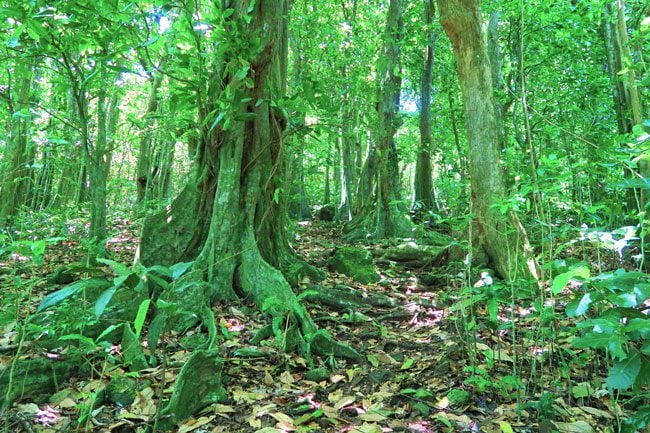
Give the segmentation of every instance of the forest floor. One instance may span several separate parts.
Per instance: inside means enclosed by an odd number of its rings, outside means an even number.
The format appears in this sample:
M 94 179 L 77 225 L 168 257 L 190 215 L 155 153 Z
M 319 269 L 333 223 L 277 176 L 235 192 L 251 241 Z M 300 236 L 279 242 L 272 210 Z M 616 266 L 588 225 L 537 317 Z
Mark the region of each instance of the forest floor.
M 253 334 L 269 322 L 249 304 L 216 305 L 213 309 L 220 332 L 220 346 L 227 397 L 218 404 L 211 405 L 178 428 L 178 432 L 418 432 L 551 432 L 555 430 L 570 432 L 616 431 L 617 418 L 613 410 L 624 411 L 602 385 L 607 372 L 603 359 L 593 352 L 571 348 L 572 324 L 563 311 L 565 303 L 557 301 L 556 314 L 544 318 L 534 312 L 533 300 L 510 303 L 510 287 L 498 303 L 498 321 L 493 321 L 484 303 L 478 302 L 473 284 L 451 267 L 440 269 L 409 269 L 394 263 L 378 262 L 381 282 L 363 286 L 345 276 L 329 273 L 326 280 L 317 283 L 320 290 L 342 285 L 369 296 L 382 293 L 397 301 L 394 308 L 363 307 L 343 312 L 322 305 L 306 303 L 317 324 L 339 339 L 357 349 L 366 362 L 357 364 L 337 359 L 315 357 L 313 366 L 298 355 L 278 352 L 271 341 L 264 342 L 255 352 L 245 351 Z M 157 410 L 160 397 L 168 399 L 183 362 L 190 356 L 192 334 L 203 332 L 198 328 L 186 335 L 166 336 L 162 344 L 167 363 L 133 374 L 119 366 L 99 362 L 93 375 L 75 377 L 58 384 L 58 390 L 39 404 L 27 397 L 12 404 L 0 423 L 5 432 L 62 432 L 67 431 L 144 432 Z M 7 310 L 8 291 L 24 290 L 24 281 L 35 281 L 26 302 L 18 308 L 19 321 L 32 312 L 42 296 L 56 289 L 44 279 L 59 265 L 78 261 L 84 256 L 81 243 L 61 241 L 47 246 L 42 266 L 17 262 L 18 272 L 0 276 L 5 296 L 2 309 Z M 324 270 L 329 256 L 338 243 L 340 228 L 332 223 L 310 221 L 300 225 L 294 247 L 309 263 Z M 108 401 L 90 404 L 89 399 L 116 376 L 133 377 L 138 389 L 135 400 L 124 408 Z M 136 227 L 127 221 L 117 221 L 115 237 L 107 244 L 114 260 L 131 264 L 137 241 Z M 10 365 L 14 356 L 25 358 L 48 356 L 27 346 L 15 354 L 16 321 L 0 328 L 0 368 Z M 383 253 L 380 245 L 366 245 L 377 258 Z M 113 347 L 115 358 L 119 360 L 120 347 Z M 499 326 L 514 319 L 515 326 Z M 307 280 L 300 291 L 313 285 Z

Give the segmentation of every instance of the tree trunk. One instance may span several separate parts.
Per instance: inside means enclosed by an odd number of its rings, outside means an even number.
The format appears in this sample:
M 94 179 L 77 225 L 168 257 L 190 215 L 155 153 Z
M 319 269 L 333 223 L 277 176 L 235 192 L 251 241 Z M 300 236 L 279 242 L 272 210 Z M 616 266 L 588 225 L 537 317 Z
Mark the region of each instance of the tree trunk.
M 136 182 L 137 192 L 136 203 L 142 203 L 147 199 L 151 199 L 154 188 L 154 177 L 160 169 L 160 167 L 153 173 L 152 161 L 154 134 L 153 130 L 156 125 L 156 121 L 152 117 L 157 113 L 159 104 L 159 92 L 163 79 L 163 74 L 157 73 L 150 78 L 151 85 L 147 109 L 144 118 L 144 128 L 140 140 L 136 170 Z
M 287 275 L 314 273 L 312 269 L 293 254 L 288 242 L 286 210 L 280 189 L 286 168 L 283 133 L 287 120 L 272 102 L 282 99 L 286 78 L 287 1 L 283 0 L 259 0 L 255 2 L 241 1 L 226 19 L 226 27 L 234 31 L 224 33 L 233 47 L 250 46 L 251 34 L 259 38 L 259 46 L 243 52 L 227 52 L 216 67 L 221 69 L 231 60 L 245 59 L 250 66 L 246 73 L 246 79 L 237 78 L 237 70 L 222 70 L 212 76 L 224 77 L 219 83 L 222 99 L 226 94 L 235 96 L 231 102 L 233 111 L 219 126 L 210 129 L 210 119 L 200 119 L 206 126 L 202 131 L 194 178 L 166 212 L 145 220 L 140 247 L 140 259 L 146 265 L 157 264 L 168 265 L 181 261 L 195 260 L 189 277 L 206 282 L 209 300 L 230 300 L 238 297 L 252 300 L 260 309 L 273 317 L 273 330 L 279 344 L 286 349 L 298 349 L 308 356 L 310 352 L 333 354 L 360 359 L 353 350 L 335 343 L 316 327 L 304 308 L 298 301 L 282 271 Z M 291 325 L 293 342 L 284 337 L 283 330 L 278 324 L 287 319 Z
M 353 190 L 356 180 L 354 176 L 354 138 L 355 120 L 354 109 L 349 105 L 349 101 L 345 100 L 345 106 L 341 109 L 342 119 L 342 126 L 340 130 L 341 162 L 342 167 L 341 172 L 341 192 L 338 213 L 341 221 L 350 221 L 352 217 Z
M 31 172 L 29 160 L 32 152 L 30 149 L 31 145 L 28 139 L 28 131 L 32 116 L 28 112 L 33 78 L 33 66 L 26 62 L 21 66 L 16 67 L 13 78 L 16 91 L 10 96 L 9 109 L 13 115 L 10 130 L 10 134 L 5 153 L 1 175 L 0 190 L 2 198 L 0 202 L 0 223 L 16 215 L 19 206 L 27 204 L 28 194 L 30 190 Z
M 433 191 L 433 181 L 431 161 L 431 146 L 432 142 L 431 131 L 431 108 L 433 60 L 436 35 L 432 30 L 435 8 L 433 0 L 424 0 L 425 12 L 425 23 L 427 35 L 427 44 L 425 48 L 422 75 L 420 102 L 420 117 L 419 121 L 420 139 L 420 144 L 417 155 L 414 185 L 414 210 L 425 213 L 431 210 L 437 210 L 435 203 Z
M 537 279 L 539 274 L 526 233 L 518 218 L 511 208 L 502 213 L 498 206 L 506 206 L 504 177 L 500 154 L 496 117 L 494 107 L 492 77 L 482 26 L 482 19 L 478 0 L 437 0 L 443 26 L 452 43 L 465 109 L 467 134 L 469 145 L 469 167 L 472 211 L 476 215 L 472 228 L 472 244 L 476 252 L 482 250 L 486 253 L 491 265 L 500 276 L 510 281 L 520 277 Z
M 361 208 L 358 215 L 346 226 L 346 240 L 352 240 L 369 237 L 377 239 L 392 237 L 405 237 L 410 235 L 411 224 L 407 218 L 405 206 L 401 199 L 398 160 L 394 138 L 399 126 L 398 112 L 401 88 L 400 64 L 401 42 L 403 27 L 401 15 L 403 9 L 402 0 L 390 0 L 384 35 L 384 46 L 379 57 L 377 68 L 378 90 L 378 129 L 376 151 L 370 151 L 364 173 L 368 178 L 359 182 L 364 186 L 376 176 L 376 184 L 374 190 L 374 202 L 372 206 L 366 205 Z M 370 170 L 374 162 L 375 171 Z

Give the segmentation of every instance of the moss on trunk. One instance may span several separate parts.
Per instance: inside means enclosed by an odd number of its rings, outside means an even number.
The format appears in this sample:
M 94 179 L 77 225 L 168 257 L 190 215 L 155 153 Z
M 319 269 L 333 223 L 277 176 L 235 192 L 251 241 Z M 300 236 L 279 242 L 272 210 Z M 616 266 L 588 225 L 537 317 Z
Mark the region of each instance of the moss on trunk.
M 202 132 L 194 179 L 166 211 L 147 220 L 143 229 L 139 258 L 146 264 L 160 263 L 168 265 L 175 262 L 194 260 L 190 278 L 207 283 L 209 301 L 240 299 L 249 299 L 271 317 L 274 334 L 284 349 L 297 349 L 307 356 L 311 353 L 336 354 L 359 360 L 359 355 L 319 331 L 303 306 L 298 301 L 282 271 L 291 270 L 295 280 L 300 274 L 316 278 L 320 274 L 296 256 L 291 249 L 288 240 L 286 209 L 281 194 L 286 167 L 283 136 L 287 120 L 283 111 L 276 108 L 275 101 L 282 97 L 286 75 L 287 2 L 280 0 L 263 0 L 255 3 L 250 12 L 244 3 L 227 19 L 232 28 L 244 28 L 245 32 L 231 32 L 233 46 L 250 46 L 250 40 L 259 40 L 259 46 L 244 53 L 227 53 L 223 63 L 246 55 L 250 65 L 245 82 L 235 71 L 227 73 L 221 83 L 221 97 L 232 95 L 233 112 L 216 128 L 206 127 Z M 281 329 L 294 329 L 291 344 L 281 333 L 279 323 L 291 322 Z M 201 112 L 213 112 L 212 106 Z M 208 126 L 213 122 L 208 121 L 199 122 Z

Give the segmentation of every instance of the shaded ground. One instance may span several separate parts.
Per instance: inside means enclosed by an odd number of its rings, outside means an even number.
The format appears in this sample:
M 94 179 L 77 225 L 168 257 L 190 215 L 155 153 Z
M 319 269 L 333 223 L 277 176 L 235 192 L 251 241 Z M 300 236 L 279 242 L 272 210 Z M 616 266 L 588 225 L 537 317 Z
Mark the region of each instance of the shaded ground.
M 382 278 L 378 284 L 361 285 L 344 276 L 329 273 L 327 279 L 316 286 L 306 279 L 299 290 L 348 287 L 366 296 L 385 294 L 397 301 L 397 308 L 366 307 L 344 310 L 307 303 L 316 322 L 340 340 L 348 342 L 366 358 L 366 364 L 355 364 L 329 358 L 316 358 L 314 365 L 295 355 L 279 353 L 270 339 L 253 348 L 248 341 L 267 322 L 252 305 L 238 304 L 215 306 L 228 399 L 208 408 L 178 428 L 183 432 L 427 432 L 450 431 L 495 432 L 608 431 L 616 423 L 610 394 L 599 387 L 606 373 L 605 364 L 592 353 L 574 349 L 569 345 L 571 324 L 563 313 L 563 303 L 546 299 L 546 314 L 535 313 L 543 307 L 532 301 L 540 298 L 538 289 L 514 288 L 464 276 L 461 268 L 409 269 L 382 259 L 378 269 Z M 106 358 L 89 352 L 88 360 L 98 359 L 91 374 L 58 384 L 58 392 L 35 404 L 28 395 L 5 412 L 1 425 L 5 432 L 58 432 L 71 431 L 144 432 L 152 423 L 159 401 L 170 396 L 178 372 L 205 330 L 197 328 L 182 336 L 166 336 L 158 348 L 164 352 L 162 365 L 129 375 L 120 366 L 120 346 L 110 348 L 116 363 L 98 362 Z M 81 245 L 62 240 L 47 247 L 43 266 L 32 266 L 27 258 L 15 257 L 13 263 L 4 263 L 2 312 L 7 313 L 12 303 L 16 317 L 24 318 L 53 286 L 46 278 L 59 264 L 81 260 Z M 300 227 L 293 247 L 312 264 L 324 269 L 339 236 L 338 226 L 312 221 Z M 106 398 L 90 404 L 113 377 L 132 377 L 138 391 L 134 401 L 122 407 Z M 38 358 L 48 355 L 26 344 L 18 355 L 15 322 L 0 330 L 0 367 L 9 365 L 14 356 Z M 131 263 L 136 239 L 132 225 L 123 221 L 108 245 L 115 260 Z M 377 259 L 382 254 L 382 246 L 368 246 Z M 32 285 L 25 293 L 24 281 Z

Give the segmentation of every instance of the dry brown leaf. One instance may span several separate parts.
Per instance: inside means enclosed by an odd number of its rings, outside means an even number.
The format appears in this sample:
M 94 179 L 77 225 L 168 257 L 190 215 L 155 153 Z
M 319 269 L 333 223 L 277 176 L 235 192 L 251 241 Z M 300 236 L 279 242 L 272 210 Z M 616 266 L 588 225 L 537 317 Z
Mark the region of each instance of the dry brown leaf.
M 614 416 L 609 412 L 605 411 L 595 408 L 584 406 L 580 406 L 579 409 L 585 412 L 594 416 L 609 419 L 614 419 Z
M 340 410 L 345 407 L 355 402 L 355 397 L 353 396 L 344 396 L 336 402 L 335 407 L 336 410 Z
M 273 412 L 275 413 L 270 413 L 268 414 L 279 422 L 284 423 L 289 425 L 293 425 L 294 421 L 291 417 L 281 412 Z
M 562 433 L 594 433 L 593 427 L 584 421 L 578 421 L 570 423 L 555 422 L 555 427 Z
M 58 403 L 58 406 L 63 409 L 68 409 L 76 407 L 77 403 L 71 398 L 70 397 L 66 397 Z
M 193 419 L 179 426 L 178 433 L 186 433 L 192 431 L 209 423 L 216 417 L 214 416 L 210 416 L 208 417 L 201 417 L 197 419 Z
M 280 381 L 285 384 L 289 385 L 294 383 L 295 381 L 292 375 L 289 371 L 284 371 L 280 376 Z

